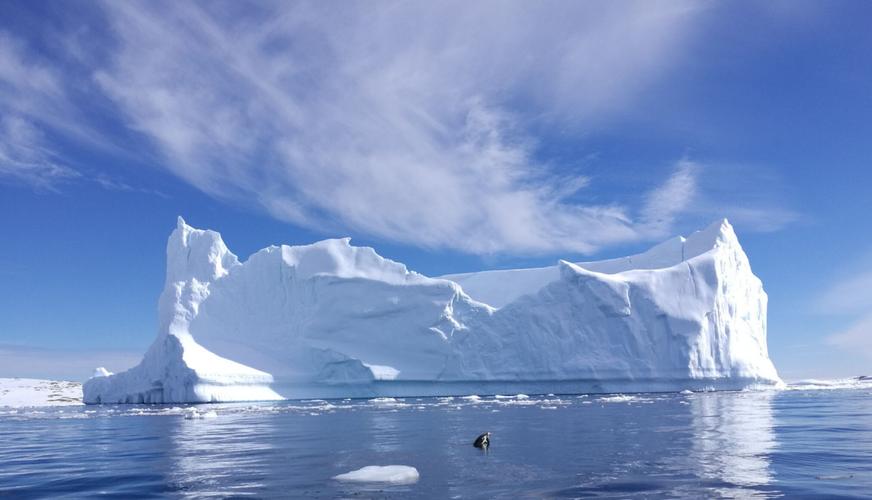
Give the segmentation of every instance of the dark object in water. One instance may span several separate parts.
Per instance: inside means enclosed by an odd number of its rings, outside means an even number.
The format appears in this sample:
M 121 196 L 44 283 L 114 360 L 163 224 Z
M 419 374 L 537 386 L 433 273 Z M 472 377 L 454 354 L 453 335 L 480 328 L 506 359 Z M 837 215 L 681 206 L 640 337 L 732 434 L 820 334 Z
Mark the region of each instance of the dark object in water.
M 490 432 L 485 432 L 477 437 L 473 444 L 474 447 L 486 450 L 489 448 L 490 440 Z

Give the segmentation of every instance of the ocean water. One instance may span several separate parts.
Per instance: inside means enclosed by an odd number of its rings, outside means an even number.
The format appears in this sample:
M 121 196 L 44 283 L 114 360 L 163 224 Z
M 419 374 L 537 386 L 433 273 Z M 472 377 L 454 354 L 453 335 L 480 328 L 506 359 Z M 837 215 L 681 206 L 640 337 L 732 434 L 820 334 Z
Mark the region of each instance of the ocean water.
M 14 409 L 0 408 L 0 498 L 160 497 L 417 498 L 872 498 L 872 386 L 841 389 L 802 386 L 783 391 L 670 394 L 552 396 L 305 401 L 258 404 L 229 404 L 190 406 L 117 406 Z M 365 465 L 410 465 L 420 472 L 419 482 L 408 485 L 342 483 L 331 478 Z M 492 431 L 492 446 L 486 454 L 470 444 L 484 430 Z

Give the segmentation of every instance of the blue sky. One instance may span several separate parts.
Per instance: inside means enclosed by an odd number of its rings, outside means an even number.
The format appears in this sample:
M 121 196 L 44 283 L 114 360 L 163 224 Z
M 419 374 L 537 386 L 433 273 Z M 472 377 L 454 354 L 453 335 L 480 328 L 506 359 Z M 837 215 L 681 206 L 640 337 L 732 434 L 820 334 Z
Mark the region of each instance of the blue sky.
M 674 234 L 685 234 L 728 216 L 770 296 L 769 352 L 785 379 L 866 374 L 872 360 L 872 64 L 871 5 L 865 2 L 643 2 L 323 3 L 4 2 L 0 7 L 0 376 L 86 377 L 100 363 L 119 370 L 137 361 L 156 333 L 156 302 L 163 283 L 165 241 L 179 214 L 195 226 L 219 230 L 232 250 L 243 257 L 264 246 L 346 236 L 426 274 L 551 264 L 558 258 L 587 260 L 638 251 Z

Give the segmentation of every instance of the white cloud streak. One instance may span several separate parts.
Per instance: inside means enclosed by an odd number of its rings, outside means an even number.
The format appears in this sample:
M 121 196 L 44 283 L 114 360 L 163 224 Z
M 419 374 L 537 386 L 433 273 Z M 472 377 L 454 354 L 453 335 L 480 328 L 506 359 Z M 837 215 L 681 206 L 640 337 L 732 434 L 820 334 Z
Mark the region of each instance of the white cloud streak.
M 818 302 L 820 311 L 832 314 L 846 314 L 859 313 L 868 311 L 872 314 L 872 268 L 852 275 L 834 284 L 822 294 Z
M 700 167 L 696 163 L 686 160 L 681 160 L 678 164 L 670 178 L 660 187 L 650 192 L 646 198 L 642 213 L 644 225 L 649 232 L 656 236 L 667 234 L 671 229 L 676 217 L 686 210 L 693 201 L 697 192 L 697 178 Z
M 557 172 L 535 160 L 535 144 L 523 125 L 531 109 L 550 120 L 577 124 L 597 120 L 630 104 L 641 88 L 668 69 L 698 11 L 691 3 L 562 4 L 509 2 L 483 3 L 277 4 L 263 10 L 201 10 L 192 4 L 120 3 L 104 4 L 120 44 L 112 65 L 96 73 L 96 81 L 124 112 L 130 125 L 155 143 L 175 173 L 213 196 L 256 203 L 278 218 L 309 227 L 333 227 L 426 247 L 448 247 L 474 253 L 574 251 L 591 252 L 604 245 L 638 240 L 666 230 L 684 201 L 668 209 L 669 197 L 693 183 L 684 166 L 639 218 L 625 205 L 583 202 L 588 177 Z M 657 219 L 649 229 L 649 216 Z
M 825 339 L 828 343 L 872 359 L 872 269 L 867 268 L 851 275 L 835 283 L 821 294 L 817 302 L 817 307 L 820 312 L 832 315 L 839 315 L 853 318 L 849 326 L 843 330 L 830 335 Z
M 111 149 L 116 147 L 106 143 L 100 132 L 90 122 L 87 111 L 76 102 L 82 95 L 71 95 L 70 89 L 77 78 L 61 72 L 55 64 L 37 54 L 24 42 L 0 30 L 0 183 L 29 186 L 37 191 L 58 192 L 66 185 L 76 182 L 90 182 L 108 190 L 120 190 L 159 193 L 134 187 L 104 172 L 95 174 L 89 169 L 74 167 L 64 160 L 51 135 L 71 138 L 82 144 Z
M 80 177 L 77 171 L 60 163 L 51 149 L 43 138 L 41 131 L 23 118 L 11 115 L 0 117 L 0 182 L 20 183 L 32 186 L 38 190 L 55 191 L 59 185 Z
M 828 336 L 826 340 L 828 344 L 837 346 L 856 354 L 860 354 L 872 361 L 872 313 L 861 317 L 850 325 L 848 328 L 840 332 Z
M 704 166 L 683 159 L 657 181 L 622 199 L 609 199 L 597 190 L 597 180 L 576 169 L 548 164 L 539 158 L 536 130 L 586 130 L 630 110 L 648 86 L 676 68 L 707 7 L 699 2 L 481 2 L 343 4 L 327 2 L 255 3 L 104 2 L 98 5 L 103 26 L 61 35 L 65 65 L 75 68 L 75 85 L 22 42 L 0 33 L 0 107 L 5 127 L 18 132 L 0 137 L 0 177 L 52 189 L 81 173 L 61 164 L 40 131 L 49 130 L 108 148 L 128 149 L 119 144 L 102 144 L 101 125 L 89 117 L 91 103 L 142 136 L 167 170 L 214 197 L 259 208 L 279 219 L 326 233 L 351 233 L 430 248 L 448 248 L 478 254 L 591 253 L 609 245 L 661 238 L 671 233 L 683 215 L 704 213 L 710 219 L 756 209 L 752 204 L 738 210 L 700 209 L 707 201 L 701 178 Z M 125 181 L 102 174 L 86 178 L 109 190 L 132 191 Z M 753 224 L 784 225 L 774 211 L 758 211 L 744 217 Z M 101 44 L 79 34 L 102 32 Z
M 78 177 L 78 172 L 60 162 L 39 128 L 33 123 L 32 116 L 43 116 L 58 113 L 58 109 L 65 100 L 63 86 L 57 73 L 46 65 L 33 61 L 24 47 L 10 36 L 0 32 L 0 171 L 0 182 L 27 184 L 41 190 L 55 191 L 58 185 Z

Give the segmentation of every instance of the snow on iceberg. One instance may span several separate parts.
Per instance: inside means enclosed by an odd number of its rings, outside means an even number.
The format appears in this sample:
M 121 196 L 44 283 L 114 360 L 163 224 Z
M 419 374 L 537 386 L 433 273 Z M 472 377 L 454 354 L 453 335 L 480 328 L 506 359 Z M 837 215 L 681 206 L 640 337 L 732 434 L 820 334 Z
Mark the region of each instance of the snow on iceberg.
M 85 402 L 203 402 L 325 397 L 360 397 L 469 394 L 670 391 L 708 388 L 737 389 L 755 385 L 782 385 L 766 349 L 766 295 L 729 223 L 725 219 L 687 238 L 677 237 L 636 256 L 599 262 L 573 263 L 562 261 L 548 268 L 495 271 L 430 278 L 408 270 L 403 264 L 382 258 L 371 248 L 351 246 L 349 239 L 333 239 L 302 246 L 270 246 L 240 262 L 216 232 L 193 229 L 180 219 L 167 244 L 167 278 L 159 304 L 159 335 L 139 365 L 125 372 L 92 378 L 84 386 Z

